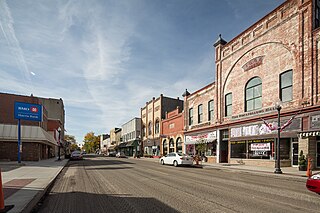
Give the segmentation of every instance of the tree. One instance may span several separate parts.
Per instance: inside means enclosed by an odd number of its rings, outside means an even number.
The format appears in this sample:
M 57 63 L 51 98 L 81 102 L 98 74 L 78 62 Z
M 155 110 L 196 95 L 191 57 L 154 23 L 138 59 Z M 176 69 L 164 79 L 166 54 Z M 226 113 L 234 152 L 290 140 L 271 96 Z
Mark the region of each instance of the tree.
M 76 144 L 71 144 L 70 151 L 71 149 L 71 152 L 76 150 L 80 150 L 79 146 Z
M 76 144 L 76 141 L 75 136 L 71 135 L 65 135 L 64 138 L 65 141 L 70 143 L 71 144 Z
M 91 153 L 96 151 L 96 150 L 100 148 L 100 138 L 99 136 L 95 136 L 94 133 L 95 132 L 91 132 L 87 133 L 84 137 L 84 141 L 83 139 L 84 144 L 83 148 L 87 153 Z

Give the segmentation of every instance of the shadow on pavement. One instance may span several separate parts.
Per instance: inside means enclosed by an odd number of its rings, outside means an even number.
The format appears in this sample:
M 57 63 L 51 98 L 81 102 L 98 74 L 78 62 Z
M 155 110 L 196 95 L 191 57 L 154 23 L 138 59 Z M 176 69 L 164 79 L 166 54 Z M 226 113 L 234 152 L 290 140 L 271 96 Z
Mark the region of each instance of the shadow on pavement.
M 49 194 L 45 201 L 43 203 L 39 203 L 37 208 L 35 208 L 32 212 L 48 213 L 53 212 L 57 213 L 72 212 L 92 212 L 99 213 L 106 212 L 110 213 L 131 212 L 160 212 L 158 213 L 169 212 L 175 213 L 180 212 L 154 198 L 134 197 L 128 195 L 96 194 L 80 192 L 70 192 L 66 193 L 59 193 Z
M 131 169 L 134 167 L 102 167 L 94 168 L 96 167 L 92 168 L 86 168 L 86 170 L 116 170 L 127 169 Z

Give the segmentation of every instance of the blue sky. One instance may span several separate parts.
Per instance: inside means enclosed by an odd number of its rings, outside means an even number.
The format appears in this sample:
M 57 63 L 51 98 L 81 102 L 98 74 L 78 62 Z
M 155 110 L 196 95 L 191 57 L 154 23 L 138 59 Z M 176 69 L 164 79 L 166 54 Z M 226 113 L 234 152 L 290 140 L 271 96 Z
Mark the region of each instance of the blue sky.
M 225 41 L 229 41 L 281 4 L 284 0 L 121 0 L 9 0 L 0 0 L 0 72 L 1 78 L 0 91 L 7 93 L 53 98 L 62 98 L 65 104 L 67 133 L 75 136 L 78 142 L 82 142 L 84 135 L 92 130 L 95 134 L 108 133 L 113 127 L 118 127 L 135 117 L 140 117 L 140 109 L 147 101 L 162 94 L 169 97 L 181 97 L 186 88 L 192 92 L 214 81 L 214 51 L 213 44 L 221 33 Z

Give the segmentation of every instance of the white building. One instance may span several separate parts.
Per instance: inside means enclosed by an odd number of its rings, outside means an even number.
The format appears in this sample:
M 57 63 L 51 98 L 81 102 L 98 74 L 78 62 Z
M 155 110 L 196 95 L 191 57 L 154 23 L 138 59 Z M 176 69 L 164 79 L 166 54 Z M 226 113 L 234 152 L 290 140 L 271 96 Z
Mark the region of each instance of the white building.
M 141 147 L 141 118 L 136 117 L 122 125 L 122 133 L 121 131 L 122 142 L 119 146 L 121 152 L 122 152 L 129 156 L 133 156 L 134 154 L 138 152 L 139 154 Z

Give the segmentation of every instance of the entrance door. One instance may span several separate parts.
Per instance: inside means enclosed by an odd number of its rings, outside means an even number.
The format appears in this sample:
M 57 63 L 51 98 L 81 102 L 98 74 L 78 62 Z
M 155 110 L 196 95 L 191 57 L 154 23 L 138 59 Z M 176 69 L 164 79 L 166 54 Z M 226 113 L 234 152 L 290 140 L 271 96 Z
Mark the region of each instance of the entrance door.
M 226 141 L 222 140 L 220 144 L 220 163 L 228 163 L 228 141 Z
M 298 142 L 292 142 L 292 164 L 293 166 L 297 166 L 298 164 L 298 159 L 299 155 L 298 150 Z
M 319 169 L 320 165 L 320 141 L 318 141 L 317 144 L 317 166 Z

